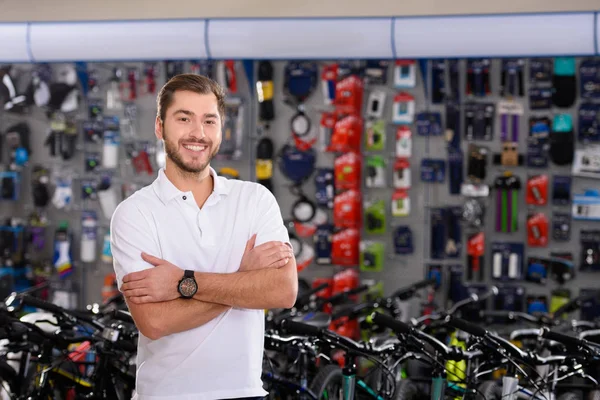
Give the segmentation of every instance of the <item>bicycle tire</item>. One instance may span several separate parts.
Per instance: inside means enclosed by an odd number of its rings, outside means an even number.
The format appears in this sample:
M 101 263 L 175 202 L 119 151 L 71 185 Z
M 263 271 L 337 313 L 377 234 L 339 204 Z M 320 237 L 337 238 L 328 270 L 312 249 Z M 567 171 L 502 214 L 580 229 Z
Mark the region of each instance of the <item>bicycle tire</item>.
M 499 383 L 495 381 L 486 381 L 479 385 L 476 397 L 477 400 L 502 400 L 502 389 Z
M 330 396 L 327 391 L 330 384 L 337 384 L 341 390 L 343 387 L 343 371 L 339 366 L 331 364 L 320 369 L 310 386 L 311 390 L 317 397 L 317 399 L 336 399 L 338 397 Z
M 576 394 L 572 392 L 565 392 L 559 396 L 557 400 L 580 400 L 581 398 L 581 396 L 579 396 Z
M 600 390 L 593 390 L 589 392 L 587 396 L 587 400 L 600 400 Z
M 396 390 L 393 399 L 396 400 L 416 400 L 419 396 L 419 391 L 415 383 L 408 379 L 404 379 L 397 382 L 396 386 Z

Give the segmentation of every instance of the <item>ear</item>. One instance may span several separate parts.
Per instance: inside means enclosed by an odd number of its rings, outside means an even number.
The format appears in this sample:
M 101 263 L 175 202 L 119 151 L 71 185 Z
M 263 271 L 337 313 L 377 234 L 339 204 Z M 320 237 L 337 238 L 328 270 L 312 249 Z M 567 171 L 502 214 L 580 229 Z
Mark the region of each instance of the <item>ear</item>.
M 161 120 L 159 116 L 157 116 L 155 122 L 155 134 L 158 140 L 163 140 L 163 131 L 162 127 L 163 125 Z

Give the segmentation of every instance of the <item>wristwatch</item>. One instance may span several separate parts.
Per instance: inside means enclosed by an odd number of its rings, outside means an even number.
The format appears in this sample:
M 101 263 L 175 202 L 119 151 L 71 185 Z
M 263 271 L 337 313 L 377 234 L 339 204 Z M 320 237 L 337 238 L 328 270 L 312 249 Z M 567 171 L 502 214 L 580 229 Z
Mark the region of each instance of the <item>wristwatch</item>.
M 179 282 L 178 287 L 178 291 L 182 298 L 189 299 L 193 298 L 196 293 L 198 288 L 196 280 L 195 281 L 194 271 L 190 270 L 185 270 L 183 278 Z

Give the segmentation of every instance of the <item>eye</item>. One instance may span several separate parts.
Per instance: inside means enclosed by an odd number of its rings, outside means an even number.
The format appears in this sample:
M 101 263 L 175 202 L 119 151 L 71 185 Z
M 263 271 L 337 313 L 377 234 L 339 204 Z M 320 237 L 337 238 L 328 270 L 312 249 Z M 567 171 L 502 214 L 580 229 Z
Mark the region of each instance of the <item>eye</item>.
M 190 119 L 186 117 L 182 117 L 178 119 L 183 122 L 188 122 L 189 120 Z
M 206 123 L 209 124 L 214 124 L 217 123 L 213 120 L 207 120 Z

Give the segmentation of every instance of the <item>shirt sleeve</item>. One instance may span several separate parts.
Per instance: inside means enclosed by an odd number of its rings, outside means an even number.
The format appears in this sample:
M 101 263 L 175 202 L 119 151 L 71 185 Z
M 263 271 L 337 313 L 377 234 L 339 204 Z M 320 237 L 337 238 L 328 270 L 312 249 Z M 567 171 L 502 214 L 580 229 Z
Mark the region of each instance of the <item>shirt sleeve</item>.
M 254 224 L 254 233 L 257 235 L 255 245 L 257 246 L 270 241 L 280 241 L 286 243 L 291 246 L 288 231 L 284 223 L 279 206 L 273 194 L 268 189 L 257 183 L 257 204 Z
M 151 227 L 147 220 L 139 209 L 135 204 L 126 201 L 118 206 L 111 219 L 110 234 L 111 251 L 113 260 L 113 265 L 119 290 L 122 284 L 122 280 L 124 276 L 130 273 L 147 269 L 153 266 L 142 259 L 140 254 L 143 252 L 160 258 L 161 254 L 160 249 L 156 240 L 153 236 Z

